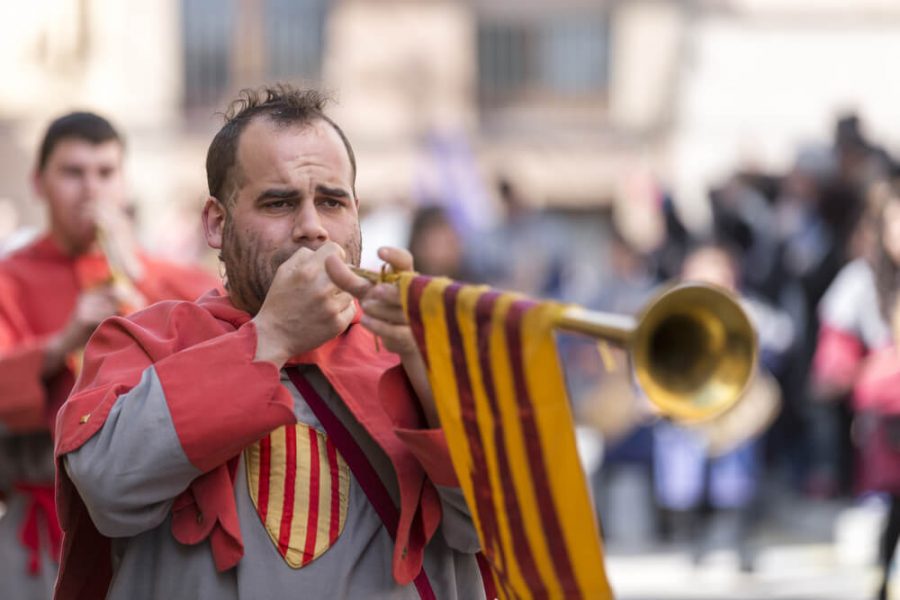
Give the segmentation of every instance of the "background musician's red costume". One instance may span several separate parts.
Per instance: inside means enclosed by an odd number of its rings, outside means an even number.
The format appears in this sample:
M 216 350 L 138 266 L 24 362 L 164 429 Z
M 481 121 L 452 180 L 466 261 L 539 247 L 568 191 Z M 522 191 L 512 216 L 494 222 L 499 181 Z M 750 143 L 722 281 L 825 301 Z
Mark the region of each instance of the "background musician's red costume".
M 54 463 L 51 436 L 56 413 L 74 385 L 82 347 L 102 319 L 163 299 L 193 299 L 218 284 L 212 276 L 200 270 L 151 259 L 130 247 L 124 214 L 123 141 L 109 121 L 90 113 L 71 113 L 51 122 L 41 145 L 33 178 L 36 193 L 47 205 L 49 228 L 44 235 L 0 261 L 0 489 L 5 497 L 8 512 L 0 521 L 0 572 L 4 599 L 49 598 L 56 575 L 60 536 L 53 500 Z M 97 243 L 97 220 L 105 224 L 106 244 L 116 244 L 116 262 Z

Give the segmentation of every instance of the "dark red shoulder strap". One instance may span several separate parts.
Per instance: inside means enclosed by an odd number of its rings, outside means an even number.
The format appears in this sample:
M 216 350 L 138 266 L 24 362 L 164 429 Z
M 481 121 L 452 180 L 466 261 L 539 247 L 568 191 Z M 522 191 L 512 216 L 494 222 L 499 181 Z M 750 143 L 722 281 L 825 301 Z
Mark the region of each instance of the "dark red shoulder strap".
M 350 468 L 392 539 L 395 539 L 399 518 L 399 512 L 384 484 L 353 437 L 343 424 L 331 411 L 309 382 L 295 369 L 289 368 L 287 372 L 291 380 L 303 397 Z M 414 583 L 422 600 L 437 600 L 423 567 L 415 578 Z

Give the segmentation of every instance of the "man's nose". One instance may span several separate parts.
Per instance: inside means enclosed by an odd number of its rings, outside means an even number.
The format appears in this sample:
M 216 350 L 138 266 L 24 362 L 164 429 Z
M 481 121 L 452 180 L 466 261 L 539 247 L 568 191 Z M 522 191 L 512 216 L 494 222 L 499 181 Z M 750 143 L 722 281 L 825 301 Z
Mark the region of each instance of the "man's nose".
M 320 215 L 313 202 L 301 202 L 295 215 L 294 224 L 292 233 L 294 241 L 319 244 L 324 242 L 329 239 L 328 233 L 324 226 Z
M 101 177 L 97 175 L 88 173 L 83 178 L 82 183 L 84 194 L 89 201 L 97 201 L 103 192 L 103 182 Z

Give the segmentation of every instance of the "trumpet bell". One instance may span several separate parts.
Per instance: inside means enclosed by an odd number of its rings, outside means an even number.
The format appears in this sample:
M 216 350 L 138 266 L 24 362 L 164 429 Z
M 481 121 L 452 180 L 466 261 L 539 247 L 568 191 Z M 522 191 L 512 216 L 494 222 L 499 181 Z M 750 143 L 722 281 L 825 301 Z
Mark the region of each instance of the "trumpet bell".
M 637 382 L 648 398 L 671 418 L 686 422 L 710 419 L 726 411 L 740 398 L 755 366 L 757 351 L 756 333 L 745 312 L 728 292 L 711 285 L 691 283 L 674 287 L 662 293 L 644 309 L 630 341 L 632 365 Z

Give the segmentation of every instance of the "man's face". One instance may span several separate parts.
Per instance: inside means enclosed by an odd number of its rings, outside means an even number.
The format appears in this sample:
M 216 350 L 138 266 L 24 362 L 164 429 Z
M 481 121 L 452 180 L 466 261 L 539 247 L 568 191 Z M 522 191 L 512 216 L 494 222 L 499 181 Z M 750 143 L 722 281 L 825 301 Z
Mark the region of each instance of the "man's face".
M 421 273 L 432 275 L 458 276 L 462 259 L 462 250 L 458 235 L 450 223 L 436 223 L 428 229 L 421 239 L 415 257 Z
M 882 235 L 884 248 L 890 259 L 896 265 L 900 265 L 900 199 L 895 198 L 891 198 L 884 207 L 883 212 Z
M 229 291 L 236 303 L 253 315 L 259 310 L 279 266 L 301 247 L 316 250 L 329 240 L 344 248 L 348 262 L 358 266 L 361 252 L 361 238 L 358 215 L 358 203 L 353 192 L 351 163 L 338 133 L 324 120 L 301 126 L 280 126 L 261 116 L 250 122 L 241 134 L 233 175 L 236 189 L 231 199 L 221 199 L 227 207 L 218 221 L 214 208 L 207 207 L 207 240 L 210 246 L 220 250 L 226 269 Z
M 49 212 L 51 233 L 71 253 L 80 253 L 89 247 L 95 237 L 95 216 L 98 209 L 121 209 L 124 202 L 125 185 L 122 167 L 123 149 L 120 143 L 115 140 L 94 144 L 86 140 L 75 138 L 61 139 L 53 149 L 42 171 L 36 173 L 34 179 L 35 189 L 38 195 L 47 201 Z

